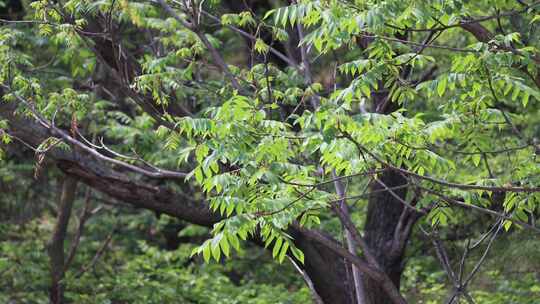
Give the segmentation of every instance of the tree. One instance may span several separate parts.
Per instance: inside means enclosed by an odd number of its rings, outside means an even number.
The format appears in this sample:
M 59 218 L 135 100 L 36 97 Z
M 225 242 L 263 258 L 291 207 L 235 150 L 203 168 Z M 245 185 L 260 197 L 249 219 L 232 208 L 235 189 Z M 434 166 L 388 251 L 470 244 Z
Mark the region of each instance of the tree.
M 540 199 L 540 166 L 537 159 L 540 86 L 538 38 L 539 2 L 509 1 L 302 1 L 103 1 L 72 0 L 67 2 L 35 1 L 26 6 L 26 14 L 2 13 L 0 87 L 4 101 L 0 106 L 0 134 L 6 144 L 14 140 L 35 150 L 38 170 L 50 158 L 65 175 L 125 203 L 212 228 L 213 236 L 192 252 L 219 261 L 249 240 L 268 248 L 279 263 L 291 257 L 312 283 L 313 291 L 326 303 L 407 303 L 400 287 L 408 245 L 420 237 L 429 238 L 452 287 L 447 302 L 473 301 L 468 288 L 490 252 L 496 237 L 525 228 L 533 239 L 540 230 L 534 225 Z M 463 235 L 478 242 L 464 245 L 463 261 L 452 261 L 439 236 L 477 221 L 481 226 Z M 468 252 L 481 245 L 485 253 L 476 261 L 467 261 Z M 21 8 L 19 1 L 11 2 L 11 8 Z

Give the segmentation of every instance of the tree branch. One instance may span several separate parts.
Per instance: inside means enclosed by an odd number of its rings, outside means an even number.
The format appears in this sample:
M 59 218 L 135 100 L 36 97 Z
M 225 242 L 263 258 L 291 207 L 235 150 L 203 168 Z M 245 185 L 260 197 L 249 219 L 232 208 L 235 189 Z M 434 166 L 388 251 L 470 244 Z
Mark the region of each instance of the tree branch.
M 75 197 L 77 186 L 77 180 L 71 176 L 66 176 L 62 184 L 62 187 L 59 204 L 57 220 L 52 236 L 47 246 L 47 251 L 49 256 L 49 260 L 51 277 L 51 285 L 49 291 L 49 297 L 52 304 L 60 304 L 64 303 L 63 291 L 64 287 L 61 281 L 63 279 L 65 272 L 64 264 L 65 262 L 64 243 Z
M 190 30 L 198 36 L 201 41 L 209 51 L 213 59 L 220 69 L 229 79 L 233 87 L 239 92 L 243 94 L 246 92 L 232 73 L 221 55 L 217 50 L 211 43 L 202 31 L 198 28 L 198 24 L 195 24 L 188 22 L 181 17 L 163 0 L 157 0 L 163 9 L 170 15 L 181 23 L 185 27 Z
M 319 243 L 340 256 L 357 266 L 359 270 L 375 281 L 379 283 L 382 289 L 386 292 L 394 304 L 406 304 L 406 301 L 387 275 L 381 270 L 377 269 L 363 261 L 358 257 L 352 254 L 346 249 L 334 241 L 329 239 L 318 232 L 318 231 L 306 229 L 298 225 L 293 225 L 293 227 L 299 230 L 309 238 Z

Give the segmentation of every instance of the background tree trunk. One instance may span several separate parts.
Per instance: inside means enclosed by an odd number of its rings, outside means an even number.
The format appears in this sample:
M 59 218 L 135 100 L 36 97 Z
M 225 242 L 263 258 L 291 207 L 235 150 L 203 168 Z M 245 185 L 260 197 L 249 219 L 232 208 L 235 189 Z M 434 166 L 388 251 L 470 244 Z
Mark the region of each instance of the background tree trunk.
M 51 303 L 56 304 L 60 304 L 64 303 L 63 286 L 62 280 L 65 272 L 64 269 L 65 256 L 64 251 L 64 243 L 75 196 L 76 192 L 77 180 L 70 176 L 66 176 L 63 182 L 62 187 L 59 204 L 57 220 L 52 237 L 47 247 L 49 258 L 51 278 L 51 285 L 49 291 L 49 298 Z

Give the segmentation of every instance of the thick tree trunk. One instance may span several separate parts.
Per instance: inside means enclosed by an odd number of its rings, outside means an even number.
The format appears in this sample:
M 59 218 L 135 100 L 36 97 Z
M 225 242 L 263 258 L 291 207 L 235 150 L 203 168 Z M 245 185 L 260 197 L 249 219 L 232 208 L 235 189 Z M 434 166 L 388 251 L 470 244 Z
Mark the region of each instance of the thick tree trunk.
M 395 231 L 404 208 L 403 204 L 388 192 L 379 192 L 370 196 L 368 205 L 368 209 L 364 231 L 366 241 L 376 259 L 386 273 L 395 285 L 399 288 L 403 267 L 404 247 L 396 252 L 394 245 Z M 377 283 L 364 276 L 365 280 L 365 291 L 368 304 L 382 304 L 393 303 L 387 295 Z M 390 188 L 406 184 L 406 180 L 400 175 L 394 172 L 386 172 L 380 179 L 386 186 Z M 396 194 L 405 199 L 406 192 L 406 188 L 398 190 L 393 190 Z M 382 185 L 375 183 L 371 186 L 373 191 L 384 189 Z
M 312 281 L 317 293 L 326 304 L 353 304 L 350 294 L 353 282 L 347 281 L 346 270 L 346 265 L 342 257 L 339 256 L 325 247 L 317 243 L 312 241 L 299 231 L 292 229 L 290 231 L 295 240 L 295 245 L 303 251 L 305 256 L 305 260 L 304 269 Z

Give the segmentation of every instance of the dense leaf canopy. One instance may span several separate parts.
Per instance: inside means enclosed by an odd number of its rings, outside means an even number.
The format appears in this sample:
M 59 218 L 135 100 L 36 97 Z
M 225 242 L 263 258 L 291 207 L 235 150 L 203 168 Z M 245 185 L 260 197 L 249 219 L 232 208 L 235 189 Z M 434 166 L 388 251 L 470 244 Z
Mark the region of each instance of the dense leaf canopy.
M 136 273 L 140 262 L 159 269 L 164 262 L 161 284 L 177 284 L 178 280 L 191 280 L 191 271 L 177 272 L 167 264 L 170 259 L 221 261 L 232 256 L 243 256 L 253 242 L 265 248 L 278 263 L 291 261 L 301 272 L 315 298 L 328 303 L 405 303 L 421 296 L 411 290 L 417 272 L 438 268 L 440 274 L 420 287 L 436 301 L 498 303 L 529 299 L 540 294 L 531 269 L 518 282 L 500 274 L 506 272 L 487 262 L 500 240 L 511 247 L 538 242 L 539 229 L 536 225 L 540 202 L 540 2 L 500 0 L 368 1 L 359 0 L 279 1 L 44 0 L 38 1 L 0 1 L 6 8 L 0 15 L 0 129 L 2 165 L 0 174 L 6 187 L 22 191 L 21 176 L 45 189 L 53 187 L 47 179 L 58 175 L 81 181 L 106 201 L 114 200 L 194 224 L 211 227 L 211 234 L 197 245 L 162 256 L 143 242 L 138 245 L 144 257 L 135 257 L 125 267 Z M 476 277 L 491 277 L 527 288 L 523 298 L 501 298 L 480 283 L 471 287 Z M 251 303 L 248 296 L 224 283 L 223 291 L 240 302 Z M 318 279 L 331 259 L 333 276 Z M 130 288 L 129 281 L 142 279 L 125 275 L 119 288 Z M 348 276 L 334 286 L 323 286 L 345 272 Z M 305 289 L 288 300 L 305 302 Z M 63 212 L 59 211 L 56 229 L 43 230 L 58 234 Z M 26 199 L 14 193 L 1 204 Z M 176 293 L 184 294 L 198 291 L 174 289 L 161 300 Z M 346 291 L 338 300 L 331 290 Z M 213 267 L 205 275 L 220 273 Z

